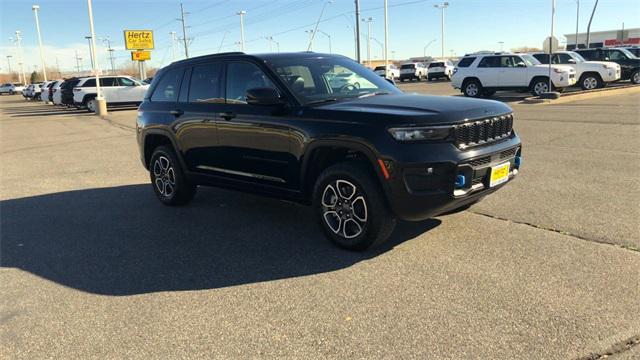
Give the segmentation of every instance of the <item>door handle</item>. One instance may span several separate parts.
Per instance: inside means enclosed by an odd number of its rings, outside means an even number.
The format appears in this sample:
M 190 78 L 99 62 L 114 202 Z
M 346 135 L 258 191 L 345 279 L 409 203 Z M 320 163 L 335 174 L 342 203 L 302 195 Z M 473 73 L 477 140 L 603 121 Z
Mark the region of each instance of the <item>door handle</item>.
M 184 111 L 183 111 L 179 109 L 174 109 L 176 110 L 172 110 L 169 112 L 170 114 L 176 116 L 174 117 L 178 117 L 184 114 Z
M 232 112 L 224 112 L 219 114 L 220 117 L 226 120 L 230 120 L 236 117 L 236 114 Z

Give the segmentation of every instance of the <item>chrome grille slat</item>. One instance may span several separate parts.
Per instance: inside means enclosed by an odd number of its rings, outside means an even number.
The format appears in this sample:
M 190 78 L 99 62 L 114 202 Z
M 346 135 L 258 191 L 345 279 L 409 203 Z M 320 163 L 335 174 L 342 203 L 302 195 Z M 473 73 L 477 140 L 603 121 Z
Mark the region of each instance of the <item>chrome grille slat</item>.
M 496 117 L 493 117 L 471 121 L 454 127 L 456 145 L 461 148 L 466 148 L 496 141 L 509 135 L 510 135 L 513 127 L 513 114 Z

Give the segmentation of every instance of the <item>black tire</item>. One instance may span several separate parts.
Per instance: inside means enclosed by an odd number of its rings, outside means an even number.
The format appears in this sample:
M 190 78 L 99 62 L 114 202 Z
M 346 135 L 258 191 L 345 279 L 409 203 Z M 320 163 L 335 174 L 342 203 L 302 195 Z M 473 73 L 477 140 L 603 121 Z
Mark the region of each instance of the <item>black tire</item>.
M 187 178 L 174 152 L 170 147 L 162 145 L 155 148 L 152 154 L 149 165 L 149 171 L 151 183 L 154 192 L 158 198 L 163 204 L 171 206 L 178 206 L 187 204 L 194 198 L 198 186 L 192 184 Z
M 463 86 L 463 94 L 467 97 L 472 97 L 477 98 L 482 96 L 484 90 L 481 84 L 478 80 L 474 79 L 472 79 L 465 82 Z
M 598 74 L 592 73 L 586 73 L 588 74 L 583 74 L 580 78 L 579 83 L 582 90 L 592 90 L 597 89 L 602 87 L 603 82 L 601 78 Z
M 640 84 L 640 70 L 637 70 L 633 72 L 630 78 L 631 83 L 636 84 Z
M 315 183 L 313 194 L 313 203 L 321 226 L 326 235 L 333 243 L 342 248 L 350 250 L 361 251 L 380 244 L 389 238 L 396 224 L 396 219 L 386 203 L 383 192 L 375 178 L 376 175 L 360 162 L 350 161 L 331 166 L 322 172 Z
M 544 78 L 537 78 L 532 81 L 530 88 L 530 93 L 534 96 L 539 96 L 546 92 L 553 91 L 553 84 L 551 90 L 548 89 L 549 85 L 549 80 Z
M 88 112 L 93 113 L 97 112 L 98 107 L 97 100 L 94 98 L 96 97 L 93 97 L 85 99 L 84 104 L 85 107 Z

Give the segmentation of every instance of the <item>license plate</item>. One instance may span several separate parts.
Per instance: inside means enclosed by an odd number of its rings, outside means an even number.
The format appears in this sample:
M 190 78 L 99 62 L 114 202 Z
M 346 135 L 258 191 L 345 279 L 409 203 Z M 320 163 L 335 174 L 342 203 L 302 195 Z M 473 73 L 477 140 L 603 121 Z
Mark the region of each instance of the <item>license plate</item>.
M 491 167 L 490 180 L 490 187 L 493 187 L 508 181 L 509 177 L 510 163 L 509 162 Z

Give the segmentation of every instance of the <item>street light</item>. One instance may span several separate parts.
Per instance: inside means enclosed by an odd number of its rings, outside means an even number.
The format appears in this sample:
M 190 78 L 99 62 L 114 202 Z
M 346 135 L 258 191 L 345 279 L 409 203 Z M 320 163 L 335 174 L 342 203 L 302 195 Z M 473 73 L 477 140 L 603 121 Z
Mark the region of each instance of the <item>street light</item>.
M 368 65 L 370 68 L 371 64 L 371 35 L 370 37 L 371 31 L 371 24 L 373 20 L 372 17 L 368 17 L 370 18 L 363 18 L 362 21 L 367 23 L 367 57 Z
M 87 0 L 88 6 L 88 10 L 91 39 L 92 43 L 91 49 L 92 51 L 91 56 L 94 60 L 93 65 L 93 72 L 95 77 L 96 87 L 96 97 L 95 99 L 97 103 L 95 109 L 97 115 L 102 116 L 107 115 L 107 105 L 105 99 L 102 94 L 99 75 L 100 75 L 100 70 L 98 60 L 95 53 L 95 39 L 96 39 L 95 35 L 93 18 L 92 9 L 92 0 Z
M 92 37 L 90 36 L 86 36 L 83 38 L 87 39 L 89 48 L 89 52 L 91 63 L 92 70 L 94 67 L 93 51 L 92 46 Z
M 244 15 L 247 13 L 244 10 L 242 11 L 237 12 L 237 16 L 238 14 L 240 18 L 240 33 L 241 35 L 240 48 L 243 53 L 245 50 L 245 44 L 244 25 Z
M 322 18 L 324 12 L 327 5 L 334 2 L 333 0 L 329 0 L 324 3 L 319 16 L 315 25 L 315 27 L 312 33 L 311 34 L 311 38 L 310 38 L 308 47 L 307 51 L 311 51 L 314 38 L 316 33 L 318 29 L 318 26 Z
M 500 52 L 504 51 L 503 50 L 503 47 L 504 41 L 499 41 L 498 43 L 500 46 Z
M 22 75 L 23 82 L 26 86 L 27 83 L 26 76 L 24 69 L 23 53 L 21 45 L 21 31 L 17 30 L 15 32 L 16 36 L 16 40 L 18 48 L 18 57 L 20 72 Z
M 329 44 L 329 52 L 331 55 L 332 51 L 332 41 L 331 36 L 327 33 L 321 30 L 318 30 L 318 32 L 322 33 L 324 35 L 328 38 Z
M 43 78 L 46 83 L 47 80 L 46 67 L 44 59 L 44 55 L 42 43 L 38 13 L 40 8 L 39 5 L 34 5 L 33 4 L 32 9 L 34 12 L 37 33 L 39 45 L 39 49 L 42 69 L 43 74 Z
M 309 34 L 308 35 L 310 44 L 312 44 L 312 38 L 314 31 L 315 30 L 305 30 L 305 33 Z M 312 47 L 311 47 L 307 49 L 309 50 L 307 51 L 312 51 Z
M 423 51 L 423 58 L 427 59 L 426 58 L 426 50 L 430 45 L 436 41 L 436 39 L 434 39 L 432 40 L 424 46 Z
M 102 38 L 103 37 L 97 38 L 103 42 L 103 43 L 106 42 L 108 47 L 107 50 L 109 54 L 110 62 L 111 66 L 112 74 L 115 75 L 115 67 L 113 53 L 115 51 L 111 46 L 110 41 L 110 37 L 109 36 Z M 175 57 L 175 47 L 174 50 L 174 54 L 173 54 Z
M 578 49 L 578 36 L 579 20 L 579 16 L 580 0 L 576 0 L 577 5 L 576 18 L 576 26 L 575 41 L 575 45 L 574 50 L 577 49 Z
M 12 79 L 13 75 L 12 76 L 11 62 L 11 58 L 14 56 L 10 55 L 5 56 L 7 57 L 8 64 L 8 68 L 10 79 Z
M 444 50 L 445 46 L 444 37 L 445 39 L 444 30 L 444 9 L 448 7 L 450 3 L 446 2 L 442 3 L 444 4 L 440 4 L 432 5 L 436 8 L 441 9 L 441 57 L 443 61 L 444 59 Z

